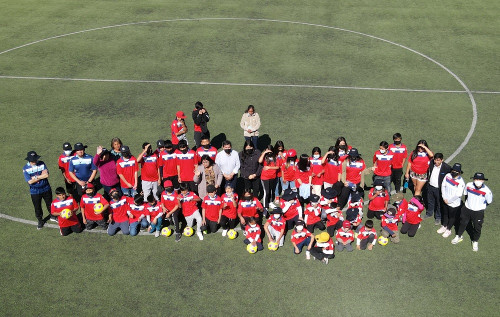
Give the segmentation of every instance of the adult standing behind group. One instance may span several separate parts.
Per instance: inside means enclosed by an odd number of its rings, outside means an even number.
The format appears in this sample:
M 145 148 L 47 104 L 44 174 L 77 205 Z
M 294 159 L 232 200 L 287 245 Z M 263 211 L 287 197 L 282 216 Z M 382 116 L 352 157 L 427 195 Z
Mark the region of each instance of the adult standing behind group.
M 246 140 L 244 144 L 243 150 L 239 154 L 241 170 L 241 176 L 244 181 L 244 185 L 245 189 L 252 189 L 253 194 L 256 198 L 259 196 L 260 182 L 260 178 L 262 167 L 259 162 L 259 160 L 261 153 L 250 140 Z
M 117 172 L 116 163 L 113 155 L 108 149 L 98 146 L 97 149 L 96 154 L 93 159 L 94 165 L 98 168 L 100 176 L 99 180 L 103 188 L 108 200 L 110 199 L 109 195 L 112 188 L 119 190 L 121 194 L 120 181 Z
M 261 124 L 259 115 L 255 112 L 255 108 L 253 105 L 249 105 L 247 109 L 243 115 L 240 124 L 241 127 L 244 131 L 244 136 L 246 141 L 250 140 L 253 144 L 254 148 L 257 148 L 259 132 L 259 129 Z
M 411 152 L 406 169 L 405 178 L 408 179 L 411 177 L 414 189 L 414 196 L 420 196 L 423 188 L 428 179 L 427 173 L 429 168 L 430 161 L 434 155 L 432 151 L 428 147 L 428 143 L 424 140 L 420 140 L 417 144 L 416 148 Z
M 443 161 L 443 153 L 436 153 L 433 158 L 430 162 L 428 172 L 427 200 L 427 209 L 426 214 L 423 218 L 429 218 L 434 214 L 435 221 L 435 225 L 441 225 L 442 196 L 441 191 L 442 184 L 445 177 L 451 170 L 451 168 L 448 164 Z
M 195 108 L 192 113 L 192 117 L 194 122 L 194 138 L 197 149 L 201 146 L 201 141 L 203 137 L 210 138 L 210 133 L 206 124 L 210 121 L 210 117 L 203 104 L 199 100 L 195 104 Z
M 238 152 L 232 149 L 232 145 L 229 140 L 225 140 L 222 144 L 222 150 L 217 154 L 215 162 L 220 168 L 223 174 L 224 188 L 228 184 L 235 192 L 237 178 L 240 167 L 240 160 L 238 154 Z
M 83 194 L 84 189 L 87 183 L 92 183 L 97 173 L 97 168 L 93 162 L 93 157 L 85 152 L 85 148 L 87 148 L 87 146 L 81 143 L 77 143 L 73 146 L 75 153 L 74 157 L 70 160 L 69 169 L 69 174 L 76 182 L 75 200 L 78 202 Z
M 207 196 L 207 187 L 212 184 L 216 190 L 219 190 L 223 179 L 223 175 L 221 170 L 208 155 L 201 156 L 201 163 L 195 171 L 194 181 L 197 185 L 198 193 L 199 198 Z

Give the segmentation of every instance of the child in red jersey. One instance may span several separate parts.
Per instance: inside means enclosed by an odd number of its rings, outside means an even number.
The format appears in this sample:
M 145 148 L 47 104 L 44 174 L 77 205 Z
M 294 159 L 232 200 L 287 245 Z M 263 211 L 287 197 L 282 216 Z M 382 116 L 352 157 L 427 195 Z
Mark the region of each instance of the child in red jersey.
M 290 189 L 296 191 L 296 187 L 295 183 L 297 168 L 297 152 L 293 149 L 289 149 L 286 153 L 286 160 L 284 164 L 283 164 L 281 168 L 283 180 L 282 179 L 283 190 Z
M 228 230 L 233 229 L 236 227 L 238 220 L 237 216 L 238 216 L 237 212 L 238 202 L 238 195 L 232 191 L 234 190 L 229 183 L 226 183 L 225 192 L 222 196 L 223 206 L 220 224 L 223 230 L 222 232 L 222 236 L 226 236 Z
M 403 223 L 405 222 L 404 215 L 408 207 L 408 202 L 404 197 L 403 193 L 399 192 L 392 196 L 394 200 L 392 204 L 397 208 L 397 211 L 395 216 Z
M 355 192 L 351 193 L 348 203 L 346 213 L 345 219 L 351 222 L 353 230 L 356 230 L 362 221 L 363 215 L 363 201 L 362 194 L 356 190 Z
M 351 223 L 347 220 L 345 220 L 342 224 L 342 228 L 337 231 L 336 238 L 336 251 L 342 252 L 345 248 L 347 252 L 352 252 L 353 250 L 352 243 L 354 240 L 354 232 L 351 228 Z
M 324 171 L 325 171 L 324 175 L 323 184 L 324 188 L 334 187 L 338 193 L 342 188 L 341 180 L 342 168 L 342 163 L 336 150 L 334 146 L 331 146 L 328 151 L 323 157 L 321 162 L 324 167 Z
M 278 243 L 279 247 L 283 246 L 284 240 L 284 235 L 286 222 L 282 216 L 282 210 L 279 206 L 270 211 L 271 216 L 267 221 L 264 226 L 264 230 L 268 237 L 270 242 Z
M 321 219 L 321 215 L 322 209 L 319 203 L 320 198 L 317 194 L 312 194 L 309 198 L 309 204 L 307 204 L 304 210 L 304 220 L 308 231 L 313 232 L 317 228 L 320 230 L 325 230 L 326 228 L 324 224 Z
M 404 218 L 404 222 L 401 228 L 400 232 L 405 235 L 407 232 L 409 237 L 414 237 L 419 227 L 422 220 L 421 213 L 424 209 L 423 200 L 421 196 L 414 196 L 410 201 L 403 217 Z
M 214 185 L 207 185 L 207 196 L 203 200 L 201 205 L 202 209 L 202 227 L 202 231 L 208 230 L 211 234 L 217 232 L 221 220 L 222 212 L 222 205 L 223 203 L 221 197 L 216 194 L 216 189 Z
M 117 160 L 117 173 L 120 179 L 120 184 L 122 192 L 125 196 L 132 197 L 137 194 L 138 180 L 138 164 L 136 159 L 131 153 L 129 147 L 124 145 L 120 149 L 122 157 Z
M 249 245 L 250 244 L 257 247 L 257 251 L 259 251 L 263 250 L 263 248 L 261 236 L 261 231 L 260 227 L 257 223 L 256 219 L 254 217 L 250 217 L 245 227 L 245 231 L 244 234 L 246 238 L 244 240 L 245 245 Z
M 312 155 L 309 159 L 311 166 L 311 185 L 312 187 L 311 192 L 319 196 L 321 195 L 321 191 L 324 179 L 324 175 L 325 171 L 324 168 L 324 164 L 322 163 L 321 150 L 319 147 L 314 147 L 312 150 Z
M 159 160 L 160 158 L 159 167 L 160 175 L 163 184 L 166 180 L 170 180 L 172 182 L 174 189 L 178 189 L 179 185 L 178 180 L 177 163 L 175 151 L 173 144 L 170 140 L 164 140 L 164 149 L 159 154 Z
M 72 196 L 75 188 L 75 183 L 74 179 L 70 176 L 69 171 L 69 167 L 70 161 L 73 157 L 73 153 L 71 143 L 67 142 L 63 144 L 63 153 L 59 156 L 58 160 L 58 164 L 59 168 L 60 169 L 65 181 L 65 185 L 67 193 Z
M 171 141 L 175 148 L 178 144 L 180 140 L 185 140 L 187 145 L 187 139 L 186 134 L 188 130 L 184 120 L 186 117 L 183 111 L 179 111 L 176 113 L 176 117 L 173 121 L 171 125 L 171 135 L 172 139 Z
M 169 221 L 174 224 L 175 228 L 175 241 L 178 242 L 180 241 L 181 237 L 179 218 L 180 214 L 180 207 L 179 209 L 177 194 L 174 189 L 172 181 L 168 180 L 164 181 L 164 186 L 165 190 L 162 192 L 160 201 L 162 208 L 165 215 L 165 219 Z
M 240 223 L 243 230 L 248 221 L 252 217 L 259 220 L 260 216 L 259 216 L 263 209 L 263 207 L 259 200 L 255 197 L 254 197 L 251 189 L 245 189 L 243 197 L 239 202 L 237 211 Z
M 297 193 L 291 189 L 286 189 L 283 194 L 279 201 L 280 207 L 283 211 L 283 215 L 287 225 L 287 230 L 292 230 L 295 226 L 298 221 L 302 219 L 302 208 L 299 201 L 297 197 Z
M 386 238 L 390 238 L 391 242 L 395 243 L 399 243 L 398 224 L 398 217 L 396 216 L 397 212 L 396 208 L 392 205 L 388 207 L 388 208 L 386 213 L 382 215 L 381 224 L 382 228 L 381 231 L 381 235 Z
M 108 225 L 104 216 L 107 212 L 109 205 L 108 201 L 99 193 L 96 193 L 93 183 L 87 183 L 86 186 L 85 193 L 82 197 L 80 202 L 80 206 L 82 215 L 83 224 L 85 224 L 87 230 L 91 230 L 97 225 L 106 230 Z M 94 211 L 94 205 L 100 202 L 103 206 L 103 210 L 99 212 Z
M 394 144 L 389 145 L 388 152 L 393 155 L 393 160 L 391 170 L 391 180 L 394 184 L 396 193 L 400 192 L 401 188 L 401 178 L 403 174 L 403 167 L 408 155 L 407 149 L 406 145 L 402 144 L 402 137 L 400 133 L 394 133 L 393 138 Z
M 189 190 L 187 183 L 180 183 L 180 193 L 177 198 L 178 198 L 178 203 L 183 215 L 187 222 L 187 226 L 192 228 L 195 220 L 197 225 L 196 228 L 196 233 L 200 240 L 203 240 L 203 234 L 201 230 L 202 217 L 201 216 L 197 205 L 201 200 L 195 193 Z
M 189 149 L 186 140 L 181 140 L 178 144 L 178 150 L 175 151 L 176 156 L 178 179 L 179 183 L 184 183 L 188 184 L 189 191 L 197 192 L 197 187 L 194 181 L 195 171 L 197 169 L 198 165 L 197 155 L 195 151 Z
M 129 217 L 127 212 L 129 208 L 126 197 L 122 197 L 122 193 L 114 188 L 109 191 L 111 198 L 109 206 L 109 213 L 108 224 L 109 222 L 107 233 L 111 236 L 115 235 L 118 231 L 119 228 L 125 236 L 130 234 L 129 226 Z
M 82 230 L 78 219 L 76 215 L 76 212 L 79 208 L 78 204 L 72 196 L 68 196 L 64 188 L 58 187 L 55 192 L 57 198 L 52 202 L 51 207 L 51 216 L 57 216 L 61 235 L 66 236 L 72 232 L 76 233 L 80 233 Z M 72 213 L 68 220 L 60 216 L 62 211 L 66 209 L 70 209 Z
M 147 213 L 144 202 L 143 196 L 141 194 L 137 194 L 132 198 L 128 198 L 129 209 L 127 213 L 129 217 L 129 228 L 131 236 L 136 236 L 139 232 L 139 228 L 143 229 L 147 228 L 149 224 L 146 217 Z
M 393 154 L 388 151 L 389 145 L 387 141 L 382 141 L 379 146 L 379 149 L 374 153 L 373 160 L 374 166 L 371 168 L 374 174 L 373 179 L 374 181 L 381 180 L 383 186 L 390 194 L 391 190 L 391 179 L 393 159 Z
M 335 231 L 340 229 L 342 227 L 343 217 L 342 212 L 338 203 L 334 202 L 332 202 L 329 206 L 329 208 L 325 210 L 327 217 L 327 221 L 326 225 L 327 227 L 327 231 L 331 237 L 335 235 Z
M 335 249 L 333 240 L 327 232 L 323 232 L 315 237 L 316 242 L 316 246 L 311 248 L 310 252 L 313 257 L 321 261 L 325 264 L 328 264 L 329 260 L 335 257 L 334 251 Z
M 302 205 L 309 197 L 311 193 L 311 188 L 312 174 L 311 165 L 307 154 L 302 154 L 298 162 L 297 166 L 297 170 L 295 174 L 296 180 L 296 187 L 298 187 L 299 197 Z
M 388 203 L 390 199 L 389 193 L 383 186 L 383 181 L 377 178 L 374 183 L 374 187 L 370 191 L 368 196 L 369 200 L 368 210 L 367 217 L 371 219 L 375 218 L 380 220 L 382 215 L 387 209 Z
M 145 206 L 146 217 L 149 224 L 149 233 L 154 233 L 155 237 L 159 237 L 162 227 L 163 215 L 163 211 L 160 205 L 156 199 L 154 194 L 152 192 L 147 198 L 147 202 Z
M 367 220 L 364 226 L 360 228 L 357 237 L 357 241 L 356 246 L 357 250 L 363 250 L 367 249 L 371 251 L 377 240 L 377 235 L 376 231 L 373 227 L 373 221 L 371 220 Z
M 293 250 L 294 254 L 301 254 L 303 247 L 307 245 L 306 255 L 306 259 L 309 260 L 310 258 L 310 251 L 314 242 L 314 235 L 310 232 L 304 227 L 305 223 L 301 220 L 298 220 L 295 228 L 292 232 L 291 237 L 291 241 L 293 246 Z
M 158 191 L 158 187 L 161 183 L 160 175 L 159 170 L 159 166 L 160 160 L 157 152 L 153 150 L 150 143 L 146 142 L 142 146 L 143 150 L 137 158 L 137 162 L 139 162 L 141 167 L 141 175 L 142 189 L 144 197 L 148 197 L 152 193 L 157 196 Z M 158 199 L 160 197 L 155 197 Z

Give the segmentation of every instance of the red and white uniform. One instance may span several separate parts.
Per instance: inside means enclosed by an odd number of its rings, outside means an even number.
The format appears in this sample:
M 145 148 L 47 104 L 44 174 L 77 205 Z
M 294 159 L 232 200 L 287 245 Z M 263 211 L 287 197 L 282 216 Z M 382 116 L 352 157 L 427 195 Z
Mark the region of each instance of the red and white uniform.
M 129 223 L 134 223 L 141 220 L 142 218 L 147 216 L 147 213 L 145 209 L 145 204 L 137 205 L 136 206 L 132 197 L 129 197 L 128 202 L 129 200 Z M 130 218 L 130 216 L 131 215 L 134 217 Z
M 240 200 L 238 204 L 238 206 L 237 213 L 243 217 L 254 217 L 258 218 L 259 216 L 257 209 L 262 209 L 263 207 L 259 200 L 257 198 L 253 197 L 253 199 L 249 201 L 244 200 Z
M 159 170 L 159 165 L 160 161 L 158 155 L 154 153 L 155 154 L 153 154 L 149 156 L 143 156 L 143 157 L 140 163 L 141 163 L 141 180 L 143 181 L 154 182 L 158 181 L 159 177 L 158 168 Z
M 311 184 L 314 185 L 323 185 L 324 177 L 324 173 L 323 175 L 324 168 L 322 164 L 322 156 L 317 159 L 311 157 L 310 156 L 309 161 L 311 164 L 311 171 L 315 176 L 312 177 Z M 320 173 L 323 173 L 318 177 L 317 175 Z
M 78 208 L 77 202 L 71 196 L 67 196 L 65 200 L 60 200 L 56 198 L 51 204 L 51 214 L 58 213 L 62 212 L 64 209 L 68 209 L 72 211 L 72 215 L 69 219 L 65 219 L 58 215 L 58 223 L 60 228 L 70 227 L 79 224 L 79 222 L 75 212 Z
M 225 216 L 230 219 L 236 219 L 237 215 L 237 206 L 234 206 L 233 200 L 235 196 L 236 201 L 238 201 L 238 195 L 234 192 L 230 198 L 225 192 L 221 197 L 223 201 L 223 208 L 222 215 Z
M 285 226 L 286 222 L 282 216 L 281 216 L 277 219 L 275 219 L 272 215 L 267 221 L 268 224 L 269 222 L 269 227 L 270 227 L 278 233 L 285 229 Z
M 291 242 L 296 244 L 295 245 L 301 244 L 300 243 L 302 242 L 312 235 L 306 228 L 302 228 L 304 229 L 300 232 L 297 232 L 296 229 L 293 230 L 291 236 Z
M 214 147 L 212 146 L 208 149 L 203 148 L 205 147 L 200 147 L 196 149 L 197 158 L 198 162 L 201 162 L 201 158 L 205 155 L 209 156 L 214 162 L 216 162 L 215 161 L 217 154 L 217 149 Z
M 395 217 L 388 217 L 384 214 L 381 218 L 381 226 L 384 227 L 384 226 L 388 228 L 390 230 L 394 232 L 397 232 L 398 230 L 398 218 L 394 216 Z
M 363 240 L 367 239 L 371 236 L 374 238 L 373 243 L 374 245 L 377 238 L 377 236 L 376 229 L 374 228 L 369 229 L 364 226 L 360 228 L 360 229 L 357 236 L 357 245 L 359 245 L 362 239 Z
M 286 153 L 283 153 L 282 156 L 277 155 L 276 158 L 276 166 L 279 166 L 280 168 L 281 169 L 277 170 L 277 177 L 282 177 L 282 170 L 284 165 L 286 161 Z
M 179 194 L 181 197 L 181 202 L 182 214 L 186 217 L 190 216 L 197 211 L 198 211 L 197 202 L 196 200 L 200 198 L 193 192 L 189 192 L 185 195 Z
M 261 173 L 261 180 L 266 180 L 275 179 L 277 176 L 277 171 L 279 170 L 273 169 L 269 169 L 265 170 L 263 169 Z M 263 162 L 263 166 L 265 167 L 267 166 L 271 167 L 275 167 L 278 166 L 276 162 L 274 160 L 268 163 L 265 159 Z
M 357 202 L 351 202 L 349 199 L 348 205 L 348 209 L 357 209 L 358 211 L 358 213 L 355 219 L 351 221 L 350 221 L 352 225 L 358 224 L 362 221 L 363 215 L 363 200 L 362 198 Z
M 261 243 L 261 230 L 258 224 L 257 224 L 253 227 L 249 226 L 251 225 L 246 225 L 244 234 L 246 238 L 247 239 L 252 243 L 254 242 Z
M 138 171 L 138 164 L 136 158 L 132 156 L 127 160 L 126 160 L 122 157 L 119 158 L 116 164 L 117 164 L 117 174 L 119 175 L 123 175 L 125 179 L 128 183 L 132 185 L 132 187 L 137 186 L 135 182 L 135 175 Z M 120 186 L 124 188 L 129 188 L 129 186 L 125 184 L 125 183 L 120 177 Z
M 349 153 L 352 148 L 352 146 L 348 145 L 348 147 L 347 152 L 345 152 L 339 149 L 338 156 L 339 154 L 339 161 L 342 162 L 347 158 Z
M 373 157 L 373 163 L 377 165 L 374 171 L 374 174 L 378 176 L 390 176 L 392 173 L 391 169 L 393 160 L 393 156 L 394 157 L 390 151 L 386 151 L 386 153 L 382 154 L 380 150 L 376 151 Z
M 222 198 L 216 195 L 212 198 L 211 197 L 207 195 L 203 200 L 202 205 L 201 205 L 204 210 L 205 208 L 205 218 L 211 221 L 216 222 L 219 220 L 219 216 L 222 206 L 223 203 Z
M 304 214 L 304 220 L 306 224 L 307 225 L 311 225 L 321 221 L 321 207 L 318 203 L 315 208 L 310 204 L 309 204 L 305 207 Z
M 58 159 L 58 165 L 60 170 L 64 173 L 65 177 L 73 182 L 74 182 L 73 178 L 70 176 L 69 172 L 69 168 L 70 160 L 75 156 L 66 156 L 64 153 L 60 155 Z
M 323 253 L 326 254 L 330 254 L 330 255 L 334 253 L 334 243 L 332 239 L 331 238 L 326 242 L 322 243 L 318 242 L 316 244 L 317 247 L 323 248 Z
M 188 182 L 193 181 L 194 177 L 194 172 L 197 167 L 198 163 L 197 155 L 195 151 L 190 150 L 185 154 L 178 150 L 175 151 L 176 157 L 176 163 L 180 170 L 180 176 L 181 182 Z
M 118 201 L 111 200 L 109 208 L 113 221 L 119 223 L 127 221 L 129 219 L 127 211 L 129 210 L 129 206 L 127 202 L 127 197 L 124 196 Z
M 324 209 L 328 209 L 330 204 L 333 202 L 338 203 L 338 197 L 334 197 L 333 199 L 327 199 L 323 196 L 321 196 L 319 203 L 320 206 Z
M 173 210 L 177 205 L 178 207 L 178 201 L 177 197 L 178 195 L 174 190 L 172 194 L 169 194 L 165 191 L 163 191 L 160 198 L 160 202 L 167 210 L 167 212 L 169 212 Z
M 100 193 L 96 193 L 93 197 L 91 197 L 86 194 L 83 195 L 80 202 L 80 207 L 85 216 L 86 219 L 89 220 L 94 221 L 103 220 L 103 216 L 102 213 L 96 214 L 94 210 L 94 205 L 98 203 L 100 203 L 104 206 L 108 204 L 108 202 Z
M 149 204 L 151 203 L 146 203 L 145 206 L 145 211 L 146 217 L 147 217 L 149 222 L 151 222 L 155 219 L 163 216 L 163 212 L 161 207 L 160 204 L 156 203 L 155 205 Z
M 334 184 L 339 181 L 339 175 L 341 175 L 342 171 L 342 163 L 338 160 L 330 159 L 325 162 L 324 169 L 325 173 L 324 174 L 324 182 L 331 184 Z
M 360 159 L 358 159 L 358 160 L 354 162 L 354 161 L 351 162 L 347 161 L 346 170 L 346 181 L 347 181 L 354 184 L 359 184 L 361 181 L 361 173 L 365 170 L 366 166 L 364 160 Z
M 179 140 L 176 134 L 180 131 L 183 127 L 184 126 L 182 122 L 177 120 L 178 119 L 174 119 L 171 125 L 171 140 L 174 145 L 177 145 L 179 142 Z
M 408 153 L 406 145 L 402 144 L 400 144 L 399 148 L 398 146 L 394 144 L 390 144 L 388 150 L 393 156 L 393 158 L 392 167 L 395 169 L 399 169 L 403 168 L 403 164 L 408 155 Z
M 327 217 L 327 221 L 326 225 L 327 227 L 334 226 L 340 221 L 342 222 L 344 219 L 341 211 L 336 209 L 330 209 L 332 208 L 325 210 Z
M 370 201 L 369 204 L 368 208 L 373 211 L 383 211 L 385 210 L 386 202 L 390 201 L 390 197 L 386 189 L 384 189 L 381 193 L 376 196 L 375 195 L 375 188 L 371 188 L 369 194 L 369 199 L 373 198 L 371 197 L 376 197 Z
M 284 219 L 288 221 L 288 220 L 292 219 L 298 215 L 302 218 L 302 208 L 298 199 L 296 199 L 289 201 L 284 200 L 280 198 L 279 203 L 280 201 L 280 207 L 283 211 L 283 215 Z
M 295 175 L 296 178 L 295 183 L 297 188 L 301 187 L 300 186 L 300 183 L 298 182 L 299 178 L 302 182 L 302 184 L 310 184 L 309 176 L 310 177 L 312 173 L 312 171 L 309 167 L 306 171 L 302 171 L 298 169 L 296 170 Z
M 339 229 L 336 234 L 336 239 L 338 239 L 342 240 L 342 242 L 346 243 L 350 243 L 354 241 L 354 231 L 350 229 L 347 232 L 342 229 Z
M 398 206 L 397 210 L 396 217 L 400 218 L 403 217 L 402 223 L 403 222 L 404 224 L 405 220 L 405 214 L 408 207 L 408 202 L 404 197 Z
M 166 151 L 162 151 L 159 156 L 160 160 L 159 161 L 159 167 L 162 168 L 163 178 L 167 178 L 173 176 L 177 176 L 177 164 L 175 151 L 174 153 L 170 154 Z
M 290 166 L 286 167 L 286 163 L 283 164 L 281 169 L 283 177 L 283 181 L 290 182 L 295 180 L 296 179 L 296 175 L 297 169 L 296 162 L 290 162 Z
M 424 208 L 420 209 L 416 206 L 412 204 L 408 204 L 408 206 L 405 213 L 406 217 L 404 217 L 406 222 L 407 222 L 411 224 L 418 224 L 422 221 L 421 214 L 421 213 L 423 209 Z
M 429 168 L 430 160 L 429 156 L 428 156 L 427 152 L 423 151 L 425 152 L 418 152 L 416 157 L 414 158 L 416 159 L 412 159 L 411 154 L 409 160 L 411 164 L 411 171 L 412 171 L 417 174 L 426 174 Z

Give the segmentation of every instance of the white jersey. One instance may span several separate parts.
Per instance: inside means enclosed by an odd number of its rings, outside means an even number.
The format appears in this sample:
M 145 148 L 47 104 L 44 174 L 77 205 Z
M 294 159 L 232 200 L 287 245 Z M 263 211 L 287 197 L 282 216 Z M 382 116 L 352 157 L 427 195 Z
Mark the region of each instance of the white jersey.
M 487 186 L 483 184 L 481 188 L 476 188 L 473 182 L 468 182 L 465 187 L 464 193 L 467 197 L 465 204 L 466 208 L 471 210 L 476 211 L 484 210 L 488 204 L 491 204 L 492 200 L 492 192 Z

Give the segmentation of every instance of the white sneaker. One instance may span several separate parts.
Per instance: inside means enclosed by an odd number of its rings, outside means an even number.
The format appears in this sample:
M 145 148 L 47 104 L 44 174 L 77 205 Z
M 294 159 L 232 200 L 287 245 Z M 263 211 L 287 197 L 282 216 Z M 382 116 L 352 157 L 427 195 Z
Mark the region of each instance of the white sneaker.
M 446 230 L 442 235 L 443 238 L 448 238 L 451 234 L 451 230 Z
M 461 236 L 456 235 L 454 239 L 450 242 L 453 244 L 457 244 L 463 241 L 463 237 Z
M 479 251 L 478 250 L 478 243 L 477 241 L 473 241 L 472 244 L 472 250 L 475 252 Z
M 222 236 L 225 237 L 227 235 L 227 231 L 229 230 L 224 229 L 222 232 Z
M 438 234 L 442 234 L 446 231 L 446 227 L 445 226 L 441 226 L 437 231 Z
M 276 207 L 276 205 L 272 202 L 270 202 L 269 205 L 269 209 L 275 209 Z
M 329 259 L 328 258 L 324 258 L 322 262 L 327 265 L 329 261 Z
M 198 239 L 202 241 L 204 238 L 202 233 L 201 232 L 197 232 L 197 236 L 200 238 Z
M 160 231 L 156 230 L 155 232 L 155 236 L 156 238 L 160 236 Z
M 310 255 L 310 251 L 306 251 L 306 260 L 310 260 L 311 256 Z

